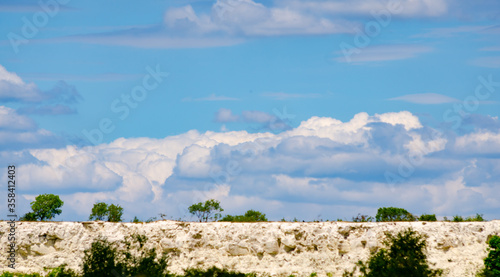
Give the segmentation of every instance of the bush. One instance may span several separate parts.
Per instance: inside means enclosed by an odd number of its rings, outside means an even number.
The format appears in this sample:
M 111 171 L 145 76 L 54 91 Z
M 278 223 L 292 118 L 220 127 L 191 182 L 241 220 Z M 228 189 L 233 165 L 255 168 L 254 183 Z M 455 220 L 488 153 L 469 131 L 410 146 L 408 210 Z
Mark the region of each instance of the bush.
M 498 236 L 492 236 L 488 241 L 489 249 L 489 253 L 487 257 L 486 257 L 484 261 L 485 266 L 484 270 L 477 276 L 491 277 L 500 276 L 500 237 Z
M 254 274 L 248 274 L 240 273 L 232 271 L 228 271 L 227 269 L 220 269 L 214 266 L 215 267 L 210 268 L 206 270 L 198 269 L 189 269 L 185 270 L 185 272 L 184 277 L 238 277 L 253 276 L 257 276 Z
M 404 209 L 400 208 L 392 207 L 382 207 L 384 208 L 379 208 L 376 215 L 376 222 L 397 221 L 414 221 L 415 217 L 410 213 Z
M 205 202 L 205 203 L 200 202 L 196 204 L 191 205 L 188 209 L 191 214 L 197 216 L 200 222 L 208 222 L 209 219 L 213 219 L 216 221 L 221 217 L 220 213 L 215 213 L 217 212 L 221 212 L 225 210 L 221 208 L 220 203 L 218 200 L 211 199 L 206 201 Z
M 371 222 L 373 221 L 373 217 L 366 215 L 361 215 L 359 212 L 358 215 L 356 217 L 352 217 L 352 221 L 355 222 Z
M 267 222 L 268 220 L 266 217 L 266 215 L 258 211 L 253 210 L 249 210 L 243 215 L 238 215 L 234 216 L 230 215 L 227 215 L 219 221 L 238 222 Z
M 372 254 L 367 262 L 359 261 L 352 272 L 345 271 L 343 275 L 345 277 L 354 276 L 358 268 L 362 276 L 371 277 L 399 277 L 403 276 L 408 277 L 429 277 L 442 275 L 442 270 L 434 270 L 430 269 L 427 263 L 425 251 L 426 245 L 425 239 L 415 231 L 409 229 L 399 233 L 395 236 L 388 234 L 384 244 L 389 248 L 380 250 L 376 253 Z
M 455 222 L 465 222 L 463 221 L 471 222 L 478 221 L 480 222 L 485 221 L 481 214 L 476 214 L 476 216 L 472 217 L 470 216 L 464 219 L 462 216 L 458 215 L 456 215 L 454 216 L 452 221 Z
M 420 221 L 437 221 L 436 216 L 435 214 L 430 215 L 428 214 L 424 214 L 422 215 L 417 219 Z
M 155 248 L 149 249 L 144 248 L 147 238 L 142 235 L 132 235 L 132 242 L 127 239 L 123 242 L 126 246 L 126 250 L 119 250 L 108 242 L 105 238 L 99 238 L 94 241 L 90 249 L 85 250 L 83 262 L 83 277 L 113 277 L 120 276 L 127 277 L 138 276 L 159 277 L 170 276 L 167 269 L 167 256 L 157 257 Z M 138 244 L 137 251 L 138 255 L 132 255 L 132 244 Z

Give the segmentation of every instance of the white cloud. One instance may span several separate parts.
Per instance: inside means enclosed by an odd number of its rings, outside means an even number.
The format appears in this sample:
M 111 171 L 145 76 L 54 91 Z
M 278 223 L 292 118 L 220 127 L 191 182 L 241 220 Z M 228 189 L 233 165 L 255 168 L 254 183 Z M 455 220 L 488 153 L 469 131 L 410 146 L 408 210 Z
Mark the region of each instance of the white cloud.
M 229 109 L 222 108 L 218 110 L 215 115 L 215 121 L 218 122 L 224 123 L 231 122 L 235 122 L 239 120 L 241 118 L 237 115 L 233 114 L 231 110 Z
M 381 45 L 377 46 L 370 46 L 365 48 L 359 49 L 355 51 L 348 56 L 338 56 L 335 60 L 339 62 L 344 62 L 356 64 L 364 64 L 370 62 L 377 62 L 399 60 L 403 60 L 413 58 L 421 54 L 430 52 L 433 50 L 431 47 L 420 45 Z M 338 52 L 338 54 L 345 54 L 342 52 Z
M 413 94 L 405 95 L 389 99 L 389 100 L 398 101 L 402 101 L 411 103 L 422 104 L 438 104 L 453 103 L 460 102 L 460 100 L 445 95 L 433 93 L 422 93 L 420 94 Z
M 346 123 L 330 117 L 313 117 L 302 122 L 297 128 L 276 134 L 239 132 L 190 132 L 161 139 L 141 138 L 116 140 L 108 144 L 81 148 L 70 146 L 64 148 L 28 150 L 29 157 L 18 163 L 19 172 L 30 172 L 22 178 L 26 197 L 42 192 L 60 193 L 68 204 L 65 214 L 66 220 L 81 220 L 87 217 L 94 202 L 101 201 L 120 204 L 125 208 L 127 217 L 141 215 L 147 218 L 161 212 L 176 217 L 188 217 L 186 210 L 189 205 L 210 198 L 218 198 L 228 214 L 247 209 L 258 209 L 274 220 L 291 216 L 290 210 L 298 217 L 311 220 L 322 214 L 323 219 L 349 218 L 361 211 L 373 215 L 378 207 L 387 206 L 403 207 L 415 213 L 437 213 L 441 215 L 485 213 L 486 217 L 500 216 L 491 211 L 500 206 L 495 193 L 500 185 L 498 181 L 500 169 L 500 137 L 497 132 L 483 130 L 460 136 L 437 132 L 421 123 L 416 116 L 408 112 L 373 114 L 359 113 Z M 385 178 L 388 171 L 400 179 L 397 183 Z M 253 114 L 253 120 L 260 118 L 260 114 Z

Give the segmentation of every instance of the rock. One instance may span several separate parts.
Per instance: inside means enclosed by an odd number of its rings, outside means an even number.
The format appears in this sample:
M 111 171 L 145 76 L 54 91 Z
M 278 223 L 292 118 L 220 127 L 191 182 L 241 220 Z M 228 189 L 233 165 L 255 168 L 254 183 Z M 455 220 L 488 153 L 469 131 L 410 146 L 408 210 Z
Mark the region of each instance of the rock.
M 489 236 L 500 234 L 500 221 L 451 223 L 452 222 L 410 222 L 366 223 L 332 222 L 304 223 L 299 222 L 239 223 L 216 222 L 212 223 L 199 223 L 168 221 L 160 221 L 145 224 L 97 222 L 19 222 L 16 227 L 16 237 L 18 249 L 15 272 L 42 273 L 45 266 L 57 267 L 62 264 L 67 264 L 69 268 L 79 270 L 84 253 L 95 239 L 101 236 L 123 249 L 122 240 L 134 234 L 141 234 L 147 237 L 146 248 L 156 247 L 160 252 L 167 252 L 169 256 L 169 271 L 180 275 L 185 268 L 195 266 L 208 267 L 215 266 L 224 267 L 243 272 L 253 272 L 275 276 L 309 276 L 314 271 L 320 276 L 342 276 L 344 269 L 351 269 L 357 261 L 364 260 L 384 246 L 382 242 L 385 237 L 385 232 L 397 233 L 410 227 L 427 237 L 427 253 L 430 267 L 443 269 L 446 276 L 473 277 L 483 265 L 483 259 L 488 255 L 486 241 Z M 0 231 L 0 253 L 7 253 L 7 234 Z M 0 259 L 0 266 L 2 270 L 7 268 L 7 259 Z M 4 221 L 0 223 L 0 230 L 7 230 L 8 223 Z

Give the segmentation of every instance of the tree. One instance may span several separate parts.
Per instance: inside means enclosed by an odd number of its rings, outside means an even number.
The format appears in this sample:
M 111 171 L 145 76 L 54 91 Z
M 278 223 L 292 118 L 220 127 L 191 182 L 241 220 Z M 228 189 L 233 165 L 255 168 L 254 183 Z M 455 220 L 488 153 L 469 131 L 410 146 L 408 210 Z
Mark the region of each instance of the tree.
M 384 208 L 379 208 L 376 215 L 376 222 L 395 221 L 414 221 L 415 217 L 410 213 L 404 209 L 400 208 L 392 207 L 382 207 Z
M 359 261 L 352 272 L 344 272 L 344 277 L 349 277 L 353 276 L 358 268 L 362 275 L 366 277 L 398 277 L 402 276 L 419 277 L 433 277 L 442 275 L 442 270 L 436 270 L 430 269 L 427 263 L 427 258 L 425 253 L 426 245 L 425 238 L 412 229 L 408 229 L 399 233 L 395 236 L 388 234 L 384 243 L 388 248 L 382 249 L 371 255 L 367 262 Z
M 262 213 L 258 211 L 253 210 L 249 210 L 243 215 L 235 215 L 237 216 L 227 215 L 220 220 L 222 221 L 235 222 L 263 222 L 268 221 L 265 214 Z
M 213 219 L 216 221 L 221 217 L 220 213 L 216 213 L 219 212 L 225 211 L 221 208 L 219 200 L 210 199 L 210 200 L 205 201 L 205 203 L 200 202 L 196 204 L 191 205 L 188 209 L 191 214 L 197 216 L 200 222 L 208 222 L 209 219 Z
M 25 221 L 36 221 L 38 220 L 43 221 L 47 219 L 52 219 L 56 215 L 58 215 L 62 213 L 61 207 L 63 206 L 64 202 L 60 199 L 58 195 L 50 194 L 43 194 L 37 196 L 34 201 L 30 203 L 32 211 L 25 214 L 21 219 Z
M 94 204 L 92 211 L 89 217 L 89 220 L 103 220 L 107 219 L 108 222 L 121 222 L 122 220 L 123 212 L 123 208 L 122 207 L 118 205 L 112 204 L 108 206 L 105 202 L 99 202 Z
M 373 221 L 373 217 L 366 215 L 361 215 L 359 212 L 358 215 L 356 217 L 352 217 L 352 221 L 355 222 L 371 222 Z
M 121 222 L 122 220 L 123 213 L 123 209 L 121 206 L 112 204 L 108 206 L 108 221 L 111 222 Z
M 477 276 L 485 277 L 489 277 L 500 276 L 500 237 L 495 235 L 491 237 L 488 241 L 489 249 L 489 253 L 487 257 L 486 257 L 484 261 L 485 266 L 484 270 Z
M 103 220 L 107 217 L 108 213 L 108 206 L 106 203 L 102 202 L 97 202 L 99 203 L 95 203 L 92 209 L 91 214 L 89 217 L 89 220 Z

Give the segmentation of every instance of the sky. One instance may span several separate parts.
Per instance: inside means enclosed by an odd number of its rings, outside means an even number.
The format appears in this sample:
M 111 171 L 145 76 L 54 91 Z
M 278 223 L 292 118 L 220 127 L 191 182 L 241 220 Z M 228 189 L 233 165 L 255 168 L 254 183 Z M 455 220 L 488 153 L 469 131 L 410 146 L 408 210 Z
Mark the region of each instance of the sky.
M 192 0 L 100 1 L 48 0 L 34 1 L 4 0 L 0 2 L 0 156 L 2 181 L 7 182 L 7 165 L 16 165 L 16 189 L 19 216 L 29 211 L 31 202 L 41 193 L 58 194 L 64 202 L 63 211 L 55 220 L 86 221 L 95 202 L 117 203 L 124 208 L 124 220 L 158 218 L 161 212 L 169 219 L 195 220 L 186 209 L 192 204 L 210 199 L 218 199 L 226 214 L 242 214 L 251 208 L 265 213 L 270 220 L 350 220 L 359 213 L 374 216 L 379 207 L 401 207 L 417 215 L 436 214 L 438 218 L 482 214 L 487 220 L 500 219 L 500 2 L 495 0 L 310 0 Z M 1 190 L 6 202 L 7 189 Z

